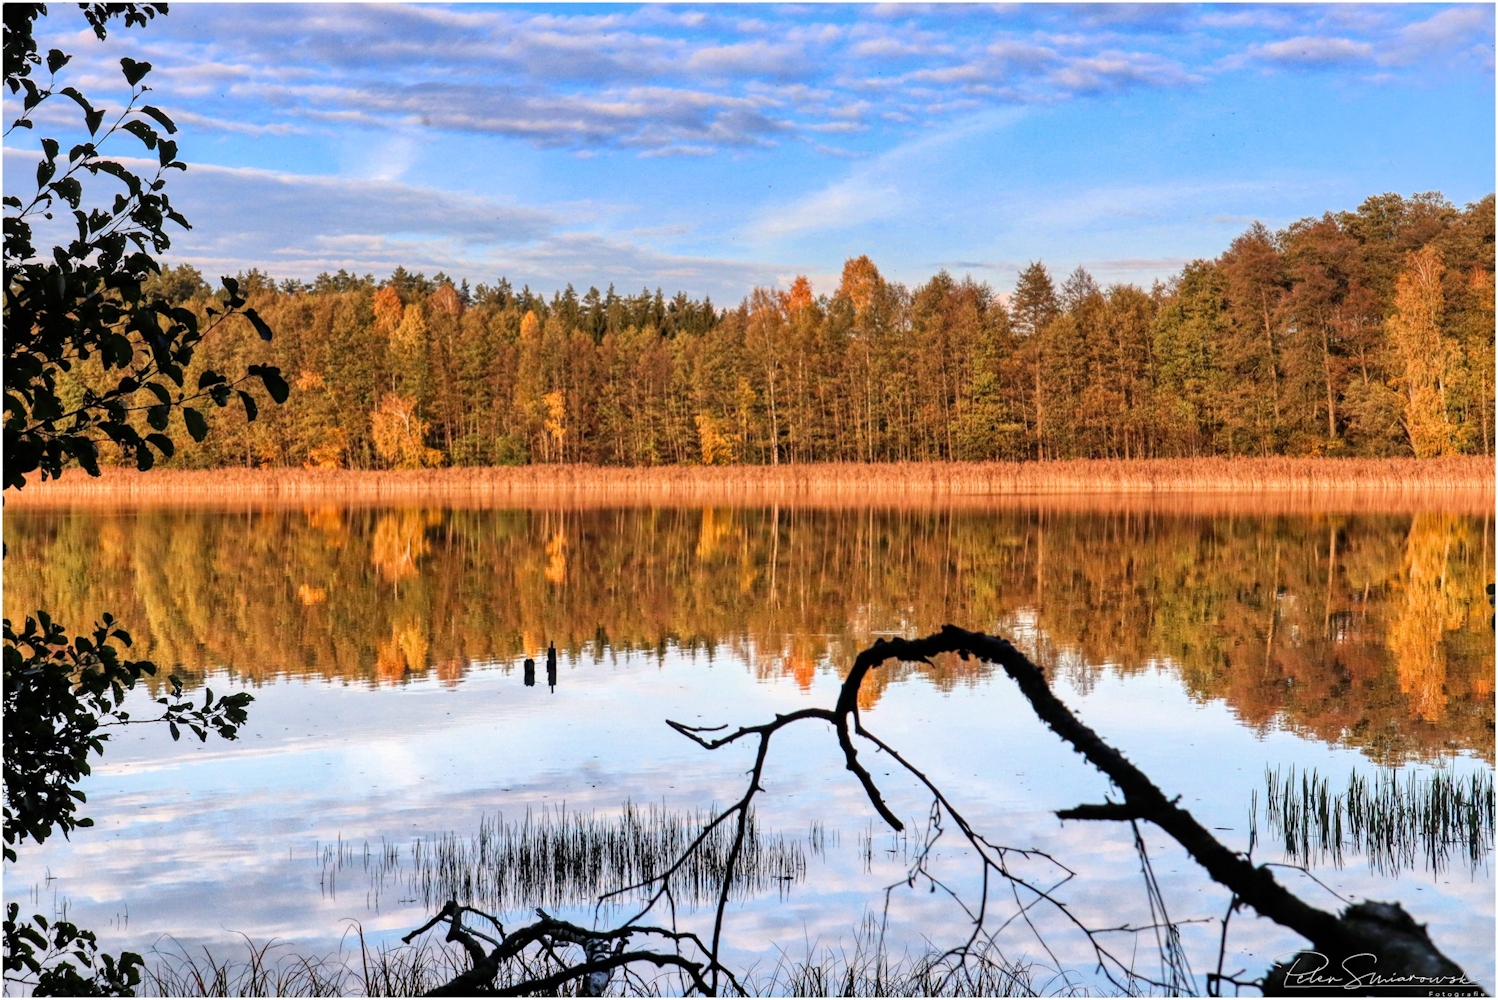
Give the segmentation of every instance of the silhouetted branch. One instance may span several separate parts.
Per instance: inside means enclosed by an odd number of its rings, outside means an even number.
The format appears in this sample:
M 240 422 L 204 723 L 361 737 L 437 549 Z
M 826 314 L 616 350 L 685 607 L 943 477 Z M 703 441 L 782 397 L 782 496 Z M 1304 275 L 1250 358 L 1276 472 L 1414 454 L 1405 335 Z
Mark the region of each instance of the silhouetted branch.
M 1351 956 L 1369 952 L 1379 957 L 1381 975 L 1411 977 L 1442 986 L 1469 982 L 1460 968 L 1436 948 L 1424 930 L 1399 905 L 1368 902 L 1350 907 L 1339 916 L 1309 905 L 1277 882 L 1268 866 L 1255 866 L 1248 858 L 1228 849 L 1127 759 L 1076 718 L 1051 691 L 1042 671 L 1005 639 L 947 626 L 939 633 L 918 640 L 881 640 L 859 655 L 848 682 L 860 682 L 868 670 L 889 659 L 919 662 L 939 653 L 970 654 L 1001 667 L 1014 680 L 1042 721 L 1109 778 L 1123 792 L 1129 819 L 1145 818 L 1174 838 L 1213 878 L 1260 914 L 1300 934 L 1334 965 Z M 838 706 L 850 705 L 856 715 L 856 688 L 845 684 Z M 1084 818 L 1100 818 L 1095 807 L 1077 807 L 1091 813 Z
M 612 971 L 636 963 L 678 969 L 688 977 L 693 991 L 706 995 L 713 991 L 704 978 L 705 965 L 676 953 L 626 948 L 630 937 L 660 937 L 678 944 L 686 940 L 702 947 L 697 936 L 659 927 L 635 925 L 603 931 L 592 931 L 537 910 L 537 920 L 507 934 L 493 915 L 450 901 L 431 920 L 401 938 L 405 944 L 443 922 L 448 924 L 447 940 L 461 945 L 470 956 L 471 968 L 427 995 L 445 996 L 546 994 L 573 980 L 583 979 L 581 996 L 602 996 Z M 553 969 L 498 986 L 495 980 L 509 962 L 523 961 L 526 949 L 536 945 L 552 961 Z M 502 937 L 497 939 L 463 926 L 464 913 L 472 913 L 494 924 Z M 569 963 L 557 952 L 558 944 L 583 948 L 584 961 Z M 479 941 L 480 937 L 494 946 L 487 952 Z
M 1175 922 L 1168 916 L 1137 822 L 1145 819 L 1171 836 L 1217 882 L 1233 892 L 1229 913 L 1243 905 L 1307 938 L 1314 949 L 1252 983 L 1222 972 L 1228 924 L 1225 917 L 1216 970 L 1206 976 L 1209 991 L 1226 983 L 1257 986 L 1268 991 L 1303 985 L 1307 970 L 1296 963 L 1311 956 L 1337 968 L 1344 959 L 1375 955 L 1381 979 L 1364 982 L 1365 990 L 1396 983 L 1399 994 L 1412 995 L 1411 985 L 1470 994 L 1477 990 L 1398 904 L 1366 902 L 1350 906 L 1338 916 L 1309 905 L 1276 881 L 1271 869 L 1227 848 L 1120 753 L 1084 724 L 1053 694 L 1041 670 L 1005 639 L 948 626 L 938 633 L 917 640 L 881 639 L 857 656 L 832 709 L 810 708 L 774 717 L 771 722 L 737 728 L 695 726 L 668 720 L 670 727 L 708 751 L 751 740 L 756 750 L 744 794 L 712 819 L 670 865 L 657 875 L 601 896 L 598 905 L 624 894 L 647 890 L 642 908 L 615 930 L 591 931 L 538 912 L 538 921 L 506 934 L 494 917 L 452 902 L 406 941 L 446 920 L 449 938 L 469 952 L 473 967 L 432 995 L 513 994 L 550 991 L 581 977 L 585 995 L 601 995 L 610 971 L 639 963 L 680 970 L 690 984 L 689 991 L 716 996 L 722 982 L 741 995 L 745 989 L 719 961 L 727 903 L 747 837 L 749 810 L 758 792 L 773 736 L 791 724 L 814 720 L 832 725 L 848 770 L 858 779 L 871 805 L 895 832 L 904 829 L 860 759 L 854 736 L 867 741 L 911 775 L 933 798 L 925 840 L 901 884 L 914 885 L 918 877 L 953 898 L 972 924 L 966 940 L 937 959 L 953 963 L 937 986 L 960 974 L 978 946 L 992 947 L 1002 930 L 1021 920 L 1070 986 L 1066 971 L 1030 915 L 1036 905 L 1047 903 L 1090 942 L 1098 971 L 1122 992 L 1136 993 L 1141 984 L 1179 993 L 1195 986 Z M 1106 775 L 1123 794 L 1123 801 L 1079 805 L 1056 813 L 1062 819 L 1131 822 L 1152 913 L 1149 924 L 1091 928 L 1055 894 L 1075 873 L 1043 851 L 1002 846 L 980 834 L 927 775 L 861 724 L 856 696 L 868 673 L 890 659 L 928 664 L 940 652 L 975 657 L 1001 667 L 1018 686 L 1041 721 Z M 735 835 L 727 855 L 709 944 L 689 932 L 676 931 L 671 881 L 715 829 L 736 819 Z M 926 867 L 948 818 L 982 863 L 982 899 L 972 906 Z M 1142 974 L 1103 943 L 1102 935 L 1153 933 L 1166 979 L 1158 980 Z M 494 984 L 506 962 L 519 961 L 535 945 L 554 967 L 524 977 L 503 987 Z M 991 875 L 1008 885 L 1016 910 L 996 928 L 989 927 Z M 1015 858 L 1045 861 L 1062 874 L 1044 885 L 1011 867 Z M 628 950 L 627 941 L 637 935 L 672 941 L 676 951 Z M 671 911 L 672 930 L 637 923 L 664 900 Z M 464 912 L 479 915 L 499 927 L 499 941 L 463 925 Z M 555 951 L 560 944 L 584 948 L 585 960 L 571 964 Z M 684 942 L 704 956 L 700 961 L 680 954 Z
M 1092 820 L 1127 821 L 1147 818 L 1129 805 L 1122 803 L 1107 802 L 1100 804 L 1084 804 L 1069 809 L 1059 810 L 1055 813 L 1061 820 Z

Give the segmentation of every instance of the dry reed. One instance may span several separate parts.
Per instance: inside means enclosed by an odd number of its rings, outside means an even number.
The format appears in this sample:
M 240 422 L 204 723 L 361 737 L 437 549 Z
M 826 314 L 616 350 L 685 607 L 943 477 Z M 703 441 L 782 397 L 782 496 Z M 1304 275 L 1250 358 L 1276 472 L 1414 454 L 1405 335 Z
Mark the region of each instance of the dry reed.
M 395 506 L 731 506 L 777 504 L 800 506 L 954 506 L 1036 503 L 1095 506 L 1099 502 L 1180 506 L 1192 509 L 1232 509 L 1246 502 L 1256 509 L 1357 510 L 1438 508 L 1476 513 L 1493 509 L 1494 463 L 1491 457 L 1468 456 L 1434 460 L 1288 458 L 1113 460 L 1007 463 L 829 464 L 778 466 L 628 468 L 570 465 L 395 471 L 273 469 L 137 472 L 115 468 L 94 479 L 74 470 L 58 481 L 37 482 L 7 495 L 6 503 L 30 506 L 146 505 L 230 507 L 329 503 Z

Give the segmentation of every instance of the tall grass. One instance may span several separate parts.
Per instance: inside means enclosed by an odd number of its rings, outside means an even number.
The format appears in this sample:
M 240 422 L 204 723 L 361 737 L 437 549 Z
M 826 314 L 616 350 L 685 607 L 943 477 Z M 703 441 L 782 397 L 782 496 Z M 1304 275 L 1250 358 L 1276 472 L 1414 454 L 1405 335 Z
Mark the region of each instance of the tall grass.
M 432 911 L 451 899 L 489 911 L 595 904 L 601 895 L 657 877 L 703 832 L 711 814 L 674 812 L 654 803 L 643 807 L 627 801 L 616 816 L 570 811 L 565 806 L 539 811 L 527 810 L 522 818 L 506 821 L 503 816 L 481 818 L 478 832 L 465 838 L 453 832 L 415 840 L 408 850 L 386 843 L 376 849 L 339 840 L 322 849 L 323 891 L 336 894 L 339 874 L 350 869 L 365 871 L 372 906 L 394 887 L 405 901 L 419 901 Z M 782 893 L 806 878 L 808 857 L 824 854 L 828 836 L 821 824 L 813 824 L 804 841 L 762 832 L 752 812 L 730 892 L 740 897 L 772 890 Z M 695 904 L 715 900 L 721 887 L 734 834 L 732 823 L 715 827 L 671 879 L 671 890 L 678 903 Z
M 142 503 L 200 505 L 324 502 L 495 505 L 739 504 L 786 503 L 842 505 L 947 503 L 978 499 L 1082 496 L 1169 497 L 1233 494 L 1310 498 L 1400 497 L 1417 501 L 1423 496 L 1490 509 L 1494 490 L 1494 461 L 1480 455 L 1433 460 L 1393 459 L 1224 458 L 988 463 L 817 464 L 770 467 L 661 467 L 639 468 L 562 465 L 397 471 L 275 469 L 136 472 L 113 468 L 96 480 L 76 471 L 57 481 L 35 482 L 6 502 L 39 505 Z
M 1293 765 L 1282 774 L 1279 768 L 1266 770 L 1267 812 L 1272 831 L 1284 844 L 1287 858 L 1306 865 L 1329 861 L 1340 868 L 1346 852 L 1361 852 L 1374 872 L 1389 875 L 1420 866 L 1435 874 L 1447 868 L 1455 856 L 1473 872 L 1484 863 L 1494 847 L 1494 791 L 1491 773 L 1476 771 L 1462 779 L 1441 771 L 1423 775 L 1412 771 L 1401 782 L 1399 772 L 1381 768 L 1370 779 L 1354 771 L 1344 791 L 1333 791 L 1329 780 L 1313 770 L 1298 772 Z
M 241 996 L 310 997 L 337 996 L 380 997 L 419 997 L 467 969 L 467 958 L 452 946 L 428 942 L 372 948 L 358 933 L 358 947 L 319 957 L 300 956 L 275 943 L 257 944 L 246 938 L 242 957 L 224 957 L 205 947 L 191 951 L 177 946 L 150 953 L 143 984 L 145 994 L 166 997 L 218 997 Z M 750 995 L 818 997 L 855 996 L 888 997 L 918 996 L 1001 997 L 1073 993 L 1059 977 L 1037 982 L 1034 966 L 1009 961 L 992 946 L 976 948 L 961 961 L 949 953 L 932 950 L 892 957 L 866 925 L 848 948 L 811 948 L 798 960 L 783 953 L 768 974 L 751 968 L 738 977 Z M 616 975 L 608 993 L 618 996 L 680 996 L 686 985 L 673 973 L 645 977 Z M 501 968 L 495 982 L 502 987 L 555 969 L 552 959 L 542 957 L 542 967 L 512 961 Z M 573 981 L 563 985 L 554 995 L 577 996 L 580 983 Z
M 370 947 L 357 927 L 358 952 L 343 948 L 329 956 L 307 956 L 294 953 L 285 942 L 258 943 L 246 938 L 242 957 L 226 957 L 206 947 L 190 950 L 175 944 L 153 950 L 148 957 L 143 984 L 145 994 L 166 997 L 227 997 L 250 996 L 287 997 L 419 997 L 468 969 L 467 957 L 454 947 L 425 940 L 409 945 Z M 500 973 L 500 982 L 518 982 L 525 971 L 514 962 Z
M 808 945 L 802 958 L 793 958 L 783 950 L 774 968 L 762 978 L 752 970 L 740 980 L 752 995 L 804 997 L 901 997 L 908 996 L 997 997 L 1052 995 L 1072 993 L 1062 976 L 1038 981 L 1036 965 L 1008 960 L 992 943 L 979 944 L 962 954 L 932 950 L 892 957 L 885 947 L 877 922 L 866 916 L 850 947 L 818 948 Z

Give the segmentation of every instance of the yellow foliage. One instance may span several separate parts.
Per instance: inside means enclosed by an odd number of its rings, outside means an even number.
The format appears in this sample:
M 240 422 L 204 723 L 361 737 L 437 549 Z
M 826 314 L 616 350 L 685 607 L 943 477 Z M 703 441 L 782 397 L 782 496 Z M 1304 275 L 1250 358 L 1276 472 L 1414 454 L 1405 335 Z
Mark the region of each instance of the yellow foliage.
M 564 453 L 564 443 L 566 435 L 566 414 L 564 390 L 558 389 L 546 394 L 543 399 L 547 414 L 543 424 L 544 429 L 555 451 L 556 460 L 562 460 Z
M 390 638 L 378 643 L 376 670 L 381 679 L 398 680 L 410 673 L 423 673 L 427 667 L 430 638 L 420 623 L 401 624 L 392 622 Z
M 429 519 L 420 511 L 408 510 L 382 516 L 375 528 L 371 542 L 371 561 L 384 579 L 390 582 L 398 582 L 419 575 L 417 560 L 428 552 L 429 547 L 426 535 Z
M 398 294 L 394 288 L 387 285 L 376 292 L 373 298 L 373 307 L 377 330 L 387 336 L 392 335 L 403 320 L 404 307 Z
M 732 512 L 719 511 L 711 507 L 705 507 L 702 512 L 701 526 L 695 554 L 698 561 L 708 561 L 716 554 L 722 542 L 735 532 L 735 522 Z
M 788 315 L 795 321 L 813 302 L 813 292 L 809 280 L 804 276 L 797 276 L 790 289 L 785 296 L 785 305 Z
M 452 284 L 449 282 L 444 284 L 435 291 L 431 297 L 431 304 L 436 311 L 455 318 L 463 312 L 463 304 L 461 299 Z
M 1389 624 L 1387 644 L 1395 659 L 1401 691 L 1407 696 L 1414 711 L 1425 720 L 1436 721 L 1444 717 L 1448 703 L 1446 634 L 1463 626 L 1473 595 L 1464 593 L 1455 574 L 1449 574 L 1449 563 L 1466 521 L 1448 514 L 1415 514 L 1406 543 L 1404 562 L 1404 603 Z
M 710 414 L 700 413 L 695 416 L 703 465 L 725 465 L 732 464 L 736 458 L 733 439 L 723 430 L 722 421 Z
M 332 426 L 319 429 L 319 442 L 309 447 L 308 460 L 303 465 L 307 468 L 337 469 L 343 465 L 343 458 L 348 448 L 348 434 L 342 427 Z
M 347 447 L 346 436 L 340 428 L 334 428 L 326 436 L 329 440 L 310 448 L 308 461 L 304 465 L 309 468 L 336 469 L 342 467 L 344 454 Z
M 521 322 L 520 331 L 521 340 L 537 340 L 540 335 L 540 322 L 534 311 L 527 311 Z
M 325 602 L 327 598 L 326 588 L 320 587 L 314 587 L 304 583 L 299 587 L 298 596 L 303 606 L 311 606 Z
M 427 341 L 427 326 L 424 312 L 420 303 L 411 303 L 405 307 L 401 323 L 391 336 L 392 345 L 399 349 L 412 352 L 424 349 Z
M 866 254 L 846 261 L 842 274 L 838 294 L 847 297 L 852 303 L 857 313 L 862 313 L 868 308 L 883 283 L 883 279 L 874 263 Z
M 558 528 L 547 543 L 545 549 L 548 558 L 548 562 L 544 572 L 545 578 L 551 583 L 559 585 L 566 583 L 567 561 L 567 542 L 565 532 L 562 528 Z
M 396 393 L 386 393 L 371 418 L 371 435 L 379 456 L 396 468 L 413 469 L 439 466 L 442 461 L 442 452 L 425 446 L 425 437 L 430 425 L 416 415 L 416 398 Z
M 1405 424 L 1416 458 L 1428 458 L 1457 453 L 1455 428 L 1447 411 L 1447 394 L 1457 347 L 1442 336 L 1441 326 L 1444 310 L 1442 279 L 1444 268 L 1439 251 L 1431 244 L 1410 255 L 1407 268 L 1398 275 L 1395 298 L 1395 311 L 1386 324 L 1389 342 L 1403 366 L 1402 384 L 1405 391 Z
M 330 539 L 336 538 L 340 539 L 346 530 L 343 518 L 343 508 L 330 504 L 315 508 L 308 508 L 305 512 L 310 526 L 327 534 Z

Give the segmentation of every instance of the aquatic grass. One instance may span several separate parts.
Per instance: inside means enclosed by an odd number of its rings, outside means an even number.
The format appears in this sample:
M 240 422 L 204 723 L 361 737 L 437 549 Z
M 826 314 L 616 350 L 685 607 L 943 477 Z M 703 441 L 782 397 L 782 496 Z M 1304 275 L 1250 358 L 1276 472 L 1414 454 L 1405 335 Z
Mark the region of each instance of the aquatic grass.
M 452 834 L 415 843 L 407 885 L 430 910 L 450 899 L 494 911 L 523 907 L 592 904 L 603 894 L 652 879 L 683 855 L 714 814 L 673 812 L 654 804 L 642 808 L 627 801 L 617 817 L 569 811 L 565 807 L 539 812 L 527 810 L 522 820 L 507 822 L 501 817 L 482 818 L 477 835 L 464 839 Z M 735 870 L 733 892 L 748 896 L 772 888 L 782 891 L 805 878 L 807 862 L 803 846 L 780 835 L 765 835 L 751 814 L 742 853 Z M 670 888 L 680 902 L 698 903 L 715 899 L 722 884 L 734 830 L 726 824 L 715 827 L 672 879 Z
M 450 899 L 495 912 L 520 908 L 594 905 L 602 895 L 652 879 L 683 854 L 710 821 L 712 814 L 675 812 L 656 804 L 642 806 L 627 801 L 617 814 L 570 811 L 564 805 L 539 811 L 527 809 L 522 818 L 507 821 L 502 815 L 481 818 L 477 833 L 467 837 L 452 832 L 415 840 L 406 852 L 383 841 L 378 848 L 339 839 L 320 848 L 323 893 L 336 896 L 339 873 L 352 868 L 368 874 L 369 901 L 374 908 L 393 887 L 402 891 L 402 902 L 420 902 L 432 911 Z M 735 868 L 733 892 L 739 898 L 773 889 L 782 894 L 806 878 L 808 857 L 821 856 L 839 835 L 813 823 L 804 840 L 763 832 L 751 813 L 744 845 Z M 680 904 L 694 904 L 716 900 L 733 840 L 733 827 L 722 825 L 712 830 L 671 879 L 671 891 Z
M 148 957 L 143 994 L 166 997 L 272 996 L 277 997 L 418 997 L 447 982 L 467 967 L 467 958 L 452 946 L 428 942 L 370 947 L 357 927 L 358 950 L 341 948 L 333 955 L 314 957 L 291 954 L 283 943 L 258 944 L 245 937 L 242 957 L 223 957 L 205 946 L 192 951 L 179 947 L 153 951 Z M 866 924 L 849 947 L 813 949 L 797 960 L 783 952 L 771 972 L 761 976 L 751 969 L 739 978 L 751 996 L 987 997 L 1072 995 L 1063 978 L 1036 979 L 1036 966 L 1009 961 L 992 946 L 976 948 L 962 957 L 934 950 L 891 957 Z M 617 996 L 669 996 L 683 993 L 685 984 L 671 975 L 615 977 L 607 993 Z M 537 974 L 513 960 L 501 969 L 495 981 L 499 989 Z M 579 982 L 564 984 L 554 995 L 578 996 Z
M 1462 778 L 1445 771 L 1401 774 L 1393 769 L 1378 769 L 1371 778 L 1354 771 L 1344 791 L 1333 791 L 1329 780 L 1313 769 L 1298 772 L 1293 765 L 1282 773 L 1279 767 L 1266 771 L 1268 821 L 1290 860 L 1307 865 L 1328 861 L 1340 868 L 1348 851 L 1364 853 L 1371 870 L 1389 876 L 1420 867 L 1438 875 L 1456 856 L 1473 872 L 1485 863 L 1494 846 L 1494 790 L 1491 772 L 1475 771 Z
M 147 994 L 168 997 L 309 996 L 338 996 L 346 994 L 350 970 L 345 964 L 325 958 L 277 954 L 285 945 L 274 940 L 258 944 L 244 936 L 245 955 L 241 958 L 222 958 L 206 946 L 190 951 L 171 938 L 167 950 L 153 949 L 145 970 L 143 985 Z
M 907 996 L 986 997 L 1054 995 L 1035 980 L 1035 966 L 1008 961 L 994 946 L 975 949 L 960 957 L 950 952 L 929 951 L 913 956 L 893 957 L 872 938 L 861 935 L 852 949 L 822 949 L 795 960 L 783 953 L 769 976 L 758 982 L 751 973 L 744 981 L 752 996 L 826 997 L 903 997 Z

